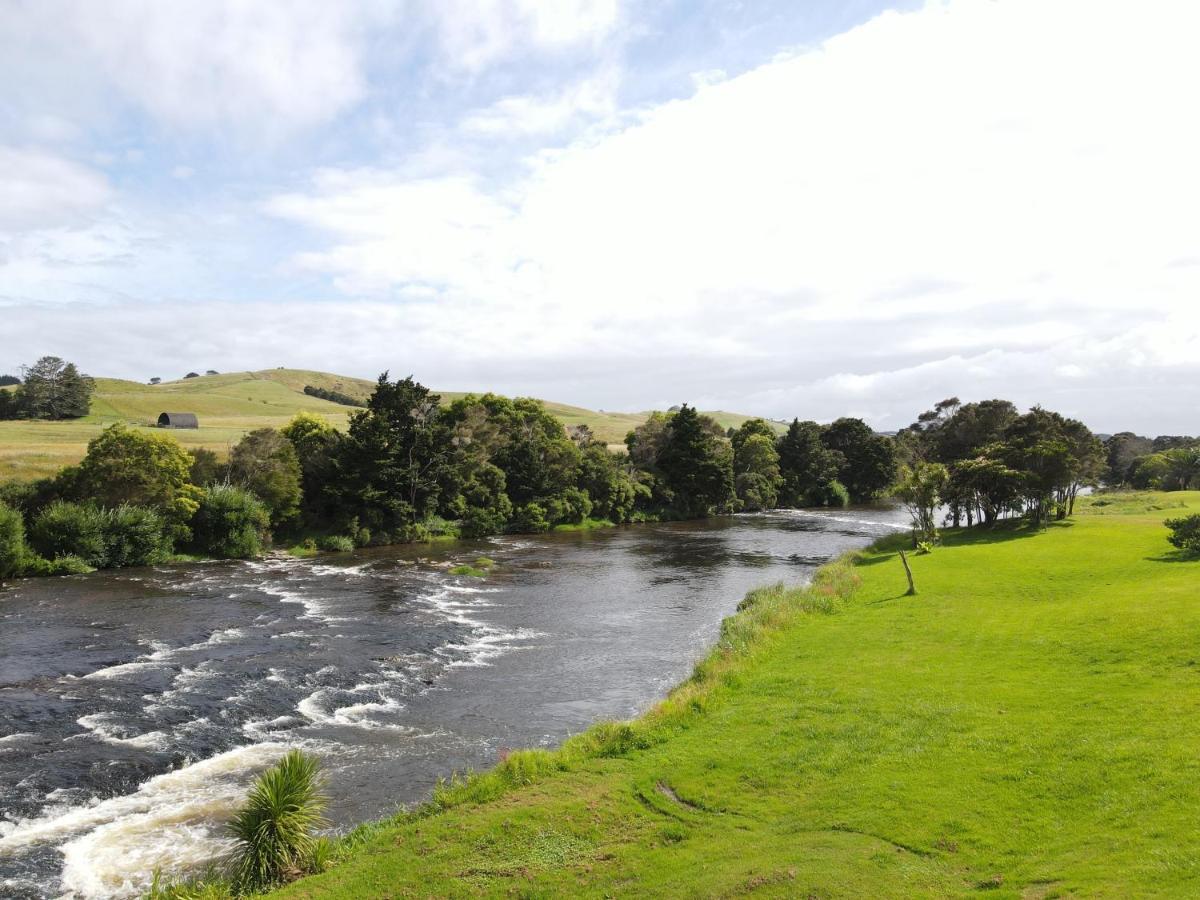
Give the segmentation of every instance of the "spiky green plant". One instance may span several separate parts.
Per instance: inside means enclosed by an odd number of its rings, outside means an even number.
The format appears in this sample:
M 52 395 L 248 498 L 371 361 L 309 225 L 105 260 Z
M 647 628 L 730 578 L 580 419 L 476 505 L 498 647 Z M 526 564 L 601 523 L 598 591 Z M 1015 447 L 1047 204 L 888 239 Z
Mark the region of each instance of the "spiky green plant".
M 313 832 L 325 823 L 322 814 L 327 800 L 320 792 L 321 782 L 318 759 L 297 750 L 291 750 L 274 766 L 261 774 L 248 795 L 247 802 L 227 827 L 238 843 L 233 856 L 233 881 L 240 892 L 257 891 L 304 873 L 309 866 L 316 841 Z

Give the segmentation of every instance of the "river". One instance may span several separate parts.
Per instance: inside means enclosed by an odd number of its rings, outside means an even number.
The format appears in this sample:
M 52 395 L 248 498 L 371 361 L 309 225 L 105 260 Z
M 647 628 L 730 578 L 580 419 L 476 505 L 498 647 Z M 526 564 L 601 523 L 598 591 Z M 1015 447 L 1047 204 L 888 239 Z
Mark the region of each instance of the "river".
M 229 849 L 222 829 L 255 774 L 294 746 L 319 755 L 328 778 L 329 819 L 343 827 L 425 799 L 439 776 L 492 765 L 506 748 L 554 745 L 599 719 L 635 716 L 686 676 L 747 590 L 766 583 L 803 581 L 826 560 L 904 525 L 908 517 L 893 509 L 782 511 L 700 521 L 372 550 L 313 558 L 171 566 L 17 582 L 0 591 L 0 897 L 119 899 L 138 894 L 155 868 L 170 874 L 195 870 Z M 449 574 L 448 568 L 485 554 L 497 563 L 485 580 Z

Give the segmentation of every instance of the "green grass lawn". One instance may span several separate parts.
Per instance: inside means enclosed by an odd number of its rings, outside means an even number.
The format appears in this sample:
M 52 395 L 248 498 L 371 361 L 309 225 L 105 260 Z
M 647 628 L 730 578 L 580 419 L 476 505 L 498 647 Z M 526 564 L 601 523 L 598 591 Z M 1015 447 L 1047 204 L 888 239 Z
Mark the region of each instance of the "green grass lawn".
M 1089 500 L 1075 519 L 1038 532 L 1014 529 L 952 533 L 934 554 L 911 558 L 919 595 L 904 597 L 905 577 L 894 551 L 873 549 L 854 570 L 862 584 L 843 603 L 832 588 L 767 592 L 727 627 L 720 647 L 672 697 L 630 728 L 593 732 L 558 754 L 520 753 L 472 784 L 443 792 L 434 810 L 379 828 L 343 865 L 282 890 L 282 897 L 537 896 L 1038 897 L 1200 896 L 1200 561 L 1181 559 L 1167 543 L 1163 517 L 1200 509 L 1200 491 L 1097 504 Z
M 252 372 L 229 373 L 170 382 L 153 386 L 136 382 L 98 377 L 90 414 L 83 419 L 59 422 L 33 421 L 0 421 L 0 480 L 29 480 L 49 475 L 82 459 L 88 442 L 114 421 L 151 427 L 163 411 L 197 413 L 201 428 L 170 432 L 187 448 L 205 447 L 224 455 L 247 431 L 264 427 L 284 427 L 300 410 L 315 413 L 343 430 L 352 408 L 303 394 L 306 385 L 337 391 L 365 401 L 375 387 L 372 381 L 307 370 L 273 369 Z M 621 445 L 627 432 L 646 420 L 648 413 L 621 413 L 601 412 L 554 402 L 544 402 L 547 409 L 566 425 L 588 424 L 597 438 L 613 446 Z M 736 427 L 749 417 L 734 413 L 710 412 L 724 427 Z M 460 392 L 442 392 L 443 403 L 465 396 Z

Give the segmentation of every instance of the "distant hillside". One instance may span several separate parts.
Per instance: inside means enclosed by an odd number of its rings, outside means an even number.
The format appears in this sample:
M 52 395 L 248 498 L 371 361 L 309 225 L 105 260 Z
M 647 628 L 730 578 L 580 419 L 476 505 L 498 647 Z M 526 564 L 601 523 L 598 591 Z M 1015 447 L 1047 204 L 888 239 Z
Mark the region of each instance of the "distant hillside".
M 195 413 L 200 419 L 200 429 L 171 431 L 186 448 L 206 447 L 223 454 L 247 432 L 256 428 L 284 426 L 299 410 L 322 416 L 337 428 L 344 428 L 353 408 L 303 394 L 305 386 L 311 385 L 365 400 L 376 386 L 374 381 L 314 371 L 279 368 L 259 371 L 216 374 L 152 385 L 117 379 L 97 378 L 90 416 L 69 422 L 0 422 L 0 481 L 12 478 L 23 480 L 44 476 L 82 458 L 88 441 L 109 424 L 119 421 L 151 428 L 162 411 Z M 621 444 L 629 430 L 644 422 L 649 412 L 625 413 L 602 412 L 544 400 L 546 408 L 566 425 L 587 425 L 598 439 L 610 444 Z M 737 427 L 750 416 L 720 411 L 709 413 L 725 427 Z M 461 392 L 440 392 L 445 403 L 465 395 Z

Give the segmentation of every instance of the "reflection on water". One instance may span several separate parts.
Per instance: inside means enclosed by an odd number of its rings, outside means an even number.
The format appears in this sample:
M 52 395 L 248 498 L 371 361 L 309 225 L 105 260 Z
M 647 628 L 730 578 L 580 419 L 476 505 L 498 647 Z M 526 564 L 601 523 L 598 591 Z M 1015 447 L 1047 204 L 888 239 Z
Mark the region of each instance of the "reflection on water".
M 827 559 L 904 523 L 902 513 L 876 510 L 775 513 L 534 537 L 506 537 L 448 547 L 390 548 L 311 560 L 281 559 L 139 570 L 19 583 L 0 593 L 0 896 L 108 898 L 135 895 L 155 868 L 171 873 L 201 866 L 228 847 L 220 827 L 243 797 L 250 777 L 294 746 L 319 754 L 330 777 L 331 816 L 338 825 L 373 818 L 427 796 L 438 776 L 491 765 L 502 748 L 554 744 L 599 718 L 632 716 L 684 676 L 748 589 L 771 581 L 800 581 Z M 484 553 L 499 564 L 485 581 L 451 575 L 447 569 Z

